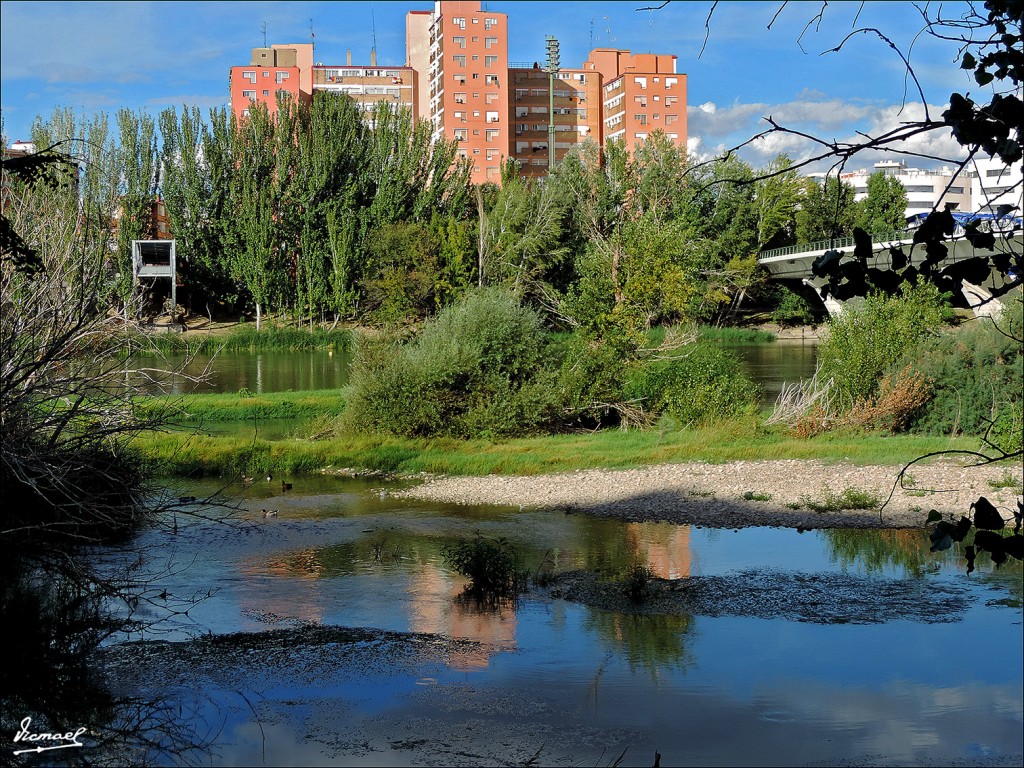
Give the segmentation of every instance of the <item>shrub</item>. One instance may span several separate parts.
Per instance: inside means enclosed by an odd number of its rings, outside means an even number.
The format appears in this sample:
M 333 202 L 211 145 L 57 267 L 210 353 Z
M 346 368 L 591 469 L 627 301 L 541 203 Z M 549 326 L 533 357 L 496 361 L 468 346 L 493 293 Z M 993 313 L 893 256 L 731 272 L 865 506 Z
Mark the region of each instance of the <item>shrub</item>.
M 519 589 L 518 556 L 514 547 L 504 538 L 488 539 L 478 533 L 472 540 L 460 542 L 444 549 L 442 554 L 447 565 L 460 574 L 470 579 L 469 591 L 498 596 L 515 594 Z
M 997 325 L 986 319 L 979 319 L 909 350 L 900 363 L 912 366 L 933 382 L 934 395 L 912 424 L 912 429 L 934 433 L 962 432 L 973 435 L 984 435 L 991 425 L 991 439 L 1003 446 L 1021 448 L 1021 427 L 1024 398 L 1024 357 L 1019 339 L 1021 305 L 1018 301 Z
M 635 564 L 627 571 L 624 582 L 624 592 L 627 597 L 634 602 L 643 602 L 649 595 L 651 588 L 651 583 L 655 576 L 652 570 L 645 565 Z
M 813 311 L 808 303 L 803 297 L 784 286 L 778 286 L 773 296 L 776 306 L 771 315 L 773 321 L 781 325 L 806 325 L 812 323 L 814 319 Z
M 570 421 L 588 427 L 606 426 L 620 422 L 622 412 L 614 407 L 622 402 L 628 366 L 622 353 L 613 345 L 588 339 L 581 335 L 577 335 L 571 340 L 563 361 L 559 377 L 560 398 Z
M 931 383 L 919 372 L 915 373 L 908 367 L 897 374 L 884 376 L 875 395 L 858 401 L 842 419 L 842 423 L 855 427 L 901 432 L 905 431 L 915 416 L 931 397 Z
M 822 381 L 833 380 L 837 393 L 851 407 L 857 400 L 865 400 L 875 394 L 884 373 L 903 357 L 907 350 L 925 338 L 933 336 L 943 323 L 947 300 L 932 284 L 923 284 L 910 288 L 905 288 L 900 296 L 869 295 L 860 306 L 850 307 L 829 321 L 827 334 L 819 349 L 819 376 Z
M 741 370 L 739 359 L 732 353 L 710 344 L 697 344 L 685 348 L 684 352 L 666 360 L 655 360 L 640 368 L 631 378 L 626 389 L 626 396 L 642 400 L 651 411 L 672 417 L 685 426 L 705 425 L 720 420 L 756 412 L 760 395 L 759 389 Z
M 444 310 L 434 321 L 427 323 L 419 336 L 404 344 L 392 338 L 361 337 L 357 340 L 344 426 L 362 432 L 386 432 L 406 436 L 452 435 L 461 437 L 527 434 L 550 422 L 557 409 L 558 395 L 554 372 L 546 367 L 546 346 L 539 316 L 504 289 L 494 288 L 471 292 L 463 301 Z

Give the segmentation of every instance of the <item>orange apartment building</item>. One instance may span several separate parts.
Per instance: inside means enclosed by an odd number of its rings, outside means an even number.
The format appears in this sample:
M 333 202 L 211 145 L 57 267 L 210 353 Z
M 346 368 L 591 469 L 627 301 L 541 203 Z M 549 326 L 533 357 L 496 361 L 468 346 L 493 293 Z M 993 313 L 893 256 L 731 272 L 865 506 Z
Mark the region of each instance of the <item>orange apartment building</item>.
M 502 161 L 509 151 L 508 46 L 508 15 L 481 10 L 480 0 L 441 0 L 435 4 L 435 12 L 410 12 L 406 21 L 407 64 L 421 74 L 418 117 L 430 120 L 436 138 L 445 137 L 458 143 L 458 155 L 472 160 L 472 183 L 499 182 Z
M 352 66 L 350 53 L 345 66 L 313 64 L 313 44 L 275 46 L 254 50 L 251 65 L 231 69 L 231 98 L 234 114 L 245 115 L 252 101 L 263 101 L 275 112 L 277 90 L 286 90 L 299 100 L 310 100 L 315 89 L 350 95 L 368 113 L 379 100 L 409 107 L 418 120 L 430 122 L 435 137 L 457 141 L 459 155 L 472 161 L 472 183 L 499 182 L 502 164 L 507 157 L 515 158 L 524 177 L 544 177 L 550 165 L 549 118 L 554 124 L 554 160 L 557 164 L 575 144 L 589 139 L 601 146 L 608 140 L 621 140 L 630 151 L 657 129 L 680 147 L 687 146 L 686 75 L 676 73 L 677 56 L 662 54 L 633 54 L 627 50 L 596 48 L 582 67 L 558 70 L 553 85 L 553 116 L 548 116 L 552 97 L 551 79 L 542 62 L 523 64 L 508 62 L 508 15 L 483 10 L 481 0 L 437 0 L 432 11 L 410 11 L 406 17 L 406 66 L 378 67 L 372 53 L 370 66 Z
M 538 63 L 528 67 L 514 65 L 509 70 L 509 110 L 514 124 L 507 154 L 518 162 L 521 176 L 534 178 L 546 176 L 551 158 L 549 140 L 549 109 L 552 103 L 550 74 Z M 602 134 L 601 111 L 601 81 L 599 73 L 580 69 L 561 69 L 554 79 L 553 104 L 555 135 L 555 162 L 559 162 L 574 145 L 589 138 L 600 143 Z
M 312 99 L 313 85 L 313 44 L 292 44 L 253 49 L 249 66 L 235 66 L 230 69 L 230 86 L 231 110 L 236 117 L 247 116 L 253 102 L 265 104 L 270 115 L 276 114 L 278 93 L 284 93 L 297 102 L 309 103 Z
M 584 63 L 584 70 L 600 72 L 603 81 L 602 106 L 603 141 L 620 140 L 631 151 L 652 132 L 659 129 L 678 146 L 685 147 L 687 138 L 686 107 L 686 76 L 676 73 L 677 56 L 657 54 L 633 54 L 623 50 L 600 48 L 591 51 L 589 60 Z
M 410 67 L 377 67 L 375 52 L 371 52 L 371 66 L 353 66 L 349 55 L 345 66 L 314 64 L 313 69 L 313 90 L 347 95 L 353 99 L 365 116 L 369 116 L 376 104 L 383 101 L 398 107 L 409 109 L 415 114 L 416 106 L 417 72 Z

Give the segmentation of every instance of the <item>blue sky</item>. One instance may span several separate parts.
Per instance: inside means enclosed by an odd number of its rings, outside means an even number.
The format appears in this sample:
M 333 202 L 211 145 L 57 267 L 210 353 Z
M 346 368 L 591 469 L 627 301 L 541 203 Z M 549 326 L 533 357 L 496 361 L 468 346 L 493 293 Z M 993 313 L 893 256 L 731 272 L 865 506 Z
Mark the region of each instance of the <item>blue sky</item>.
M 952 91 L 973 90 L 967 75 L 956 67 L 956 47 L 922 36 L 913 42 L 922 25 L 920 14 L 909 2 L 829 2 L 822 21 L 814 22 L 821 3 L 720 2 L 705 30 L 712 2 L 672 2 L 658 11 L 638 10 L 662 0 L 622 0 L 615 2 L 484 2 L 485 9 L 509 14 L 511 61 L 543 61 L 545 35 L 559 37 L 563 66 L 580 66 L 592 46 L 678 55 L 678 71 L 688 75 L 691 152 L 706 157 L 738 144 L 767 126 L 762 119 L 769 115 L 792 127 L 829 138 L 847 139 L 858 131 L 875 132 L 921 115 L 921 100 L 914 85 L 905 83 L 903 62 L 886 44 L 873 35 L 857 34 L 837 53 L 826 53 L 857 27 L 877 27 L 908 51 L 933 114 L 940 114 Z M 102 110 L 112 115 L 121 107 L 158 113 L 167 107 L 197 106 L 204 110 L 227 104 L 228 67 L 249 62 L 250 49 L 263 44 L 263 23 L 268 43 L 309 42 L 312 24 L 318 62 L 342 64 L 349 48 L 355 63 L 368 63 L 375 32 L 379 64 L 404 65 L 404 19 L 408 10 L 430 10 L 432 2 L 41 2 L 0 1 L 0 103 L 6 140 L 27 139 L 35 115 L 48 116 L 55 106 L 71 106 L 82 115 Z M 744 158 L 758 166 L 782 150 L 797 158 L 808 148 L 800 139 L 777 137 L 744 150 Z M 943 135 L 912 147 L 951 157 L 960 155 L 954 141 Z M 944 15 L 958 15 L 966 3 L 943 3 Z M 866 156 L 859 167 L 879 157 Z

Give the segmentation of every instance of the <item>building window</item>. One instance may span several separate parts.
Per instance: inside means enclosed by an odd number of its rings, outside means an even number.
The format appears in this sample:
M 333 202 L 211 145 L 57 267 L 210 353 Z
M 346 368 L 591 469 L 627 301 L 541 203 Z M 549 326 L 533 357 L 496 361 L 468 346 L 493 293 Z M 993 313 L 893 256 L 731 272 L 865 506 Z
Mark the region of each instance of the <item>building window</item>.
M 487 129 L 485 134 L 487 142 L 492 142 L 497 140 L 500 134 L 499 129 Z
M 634 84 L 639 85 L 641 89 L 647 89 L 647 81 L 646 77 L 634 77 Z
M 454 96 L 455 103 L 460 104 L 467 104 L 467 93 L 455 93 Z
M 465 67 L 467 62 L 467 57 L 464 55 L 453 55 L 453 61 L 455 65 L 461 67 Z
M 646 126 L 648 122 L 646 114 L 635 114 L 634 117 L 635 122 L 641 125 Z
M 276 81 L 279 84 L 290 78 L 290 72 L 279 71 L 275 73 Z
M 452 21 L 454 25 L 464 30 L 466 26 L 466 19 L 463 17 L 453 17 Z
M 477 155 L 481 154 L 481 150 L 478 148 L 474 148 L 473 150 L 473 154 L 476 155 Z
M 635 96 L 634 100 L 640 107 L 645 108 L 647 107 L 647 96 Z
M 472 60 L 475 61 L 479 61 L 479 55 L 475 54 L 472 55 Z
M 486 149 L 486 160 L 490 161 L 494 159 L 498 153 L 498 150 L 494 149 Z
M 254 100 L 256 99 L 256 90 L 243 90 L 242 93 L 243 98 Z
M 460 48 L 466 48 L 466 36 L 453 36 L 453 43 Z
M 243 71 L 243 78 L 248 79 L 253 85 L 256 81 L 256 71 Z
M 677 122 L 680 117 L 676 114 L 666 114 L 665 119 L 665 125 L 671 125 Z
M 265 78 L 269 77 L 270 73 L 269 71 L 265 70 L 262 72 L 262 76 Z
M 495 123 L 499 122 L 499 115 L 497 111 L 488 111 L 486 114 L 486 121 L 489 123 Z
M 269 96 L 269 92 L 270 93 L 268 89 L 264 89 L 261 94 L 265 97 Z
M 677 84 L 679 79 L 675 77 L 667 77 L 665 80 L 665 88 L 668 89 Z
M 498 76 L 493 74 L 489 74 L 485 76 L 485 81 L 486 85 L 499 85 Z M 473 76 L 476 77 L 476 75 Z
M 454 134 L 456 141 L 466 141 L 468 138 L 468 134 L 466 129 L 455 129 Z
M 489 49 L 497 45 L 498 41 L 498 37 L 485 37 L 484 40 L 485 48 Z
M 495 55 L 486 55 L 485 58 L 485 67 L 492 67 L 496 65 L 498 57 Z
M 671 96 L 666 96 L 665 101 L 665 107 L 671 106 L 678 102 L 679 97 Z
M 495 18 L 486 18 L 485 21 L 485 30 L 489 30 L 496 26 L 497 26 L 498 20 Z
M 248 109 L 243 109 L 242 112 L 242 116 L 247 118 L 250 114 L 250 110 Z
M 498 94 L 492 93 L 486 93 L 485 96 L 486 104 L 492 104 L 498 100 Z
M 455 75 L 454 78 L 455 82 L 460 85 L 465 85 L 467 81 L 466 75 Z

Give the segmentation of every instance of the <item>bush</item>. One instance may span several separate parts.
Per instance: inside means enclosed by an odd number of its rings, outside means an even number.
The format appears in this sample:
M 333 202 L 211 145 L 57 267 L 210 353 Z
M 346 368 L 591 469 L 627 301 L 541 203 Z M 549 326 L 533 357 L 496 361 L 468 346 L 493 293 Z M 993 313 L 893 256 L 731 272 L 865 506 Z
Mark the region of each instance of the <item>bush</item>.
M 669 359 L 653 361 L 642 367 L 633 375 L 626 388 L 626 396 L 642 400 L 650 411 L 674 418 L 684 426 L 700 426 L 741 415 L 755 413 L 759 404 L 760 389 L 742 372 L 739 360 L 734 354 L 713 345 L 698 344 L 686 347 L 683 353 Z
M 444 310 L 435 320 L 426 324 L 420 336 L 404 344 L 389 338 L 358 337 L 344 426 L 355 431 L 391 433 L 404 436 L 448 435 L 461 437 L 506 436 L 530 433 L 551 422 L 557 410 L 558 394 L 554 371 L 546 366 L 546 341 L 538 314 L 520 305 L 514 295 L 500 287 L 471 292 L 463 301 Z
M 980 319 L 909 349 L 899 365 L 909 365 L 933 382 L 933 396 L 911 425 L 914 430 L 935 433 L 961 432 L 973 435 L 983 435 L 992 424 L 991 439 L 1003 446 L 1021 448 L 1021 425 L 1024 408 L 1024 357 L 1019 339 L 1021 326 L 1021 303 L 1017 302 L 997 325 L 987 319 Z
M 519 589 L 520 577 L 517 569 L 518 556 L 514 547 L 505 538 L 487 539 L 478 534 L 471 540 L 460 542 L 443 550 L 443 556 L 447 565 L 460 574 L 470 579 L 469 591 L 498 596 L 514 595 Z
M 774 292 L 772 297 L 776 304 L 771 316 L 773 321 L 781 325 L 807 325 L 813 322 L 814 318 L 813 312 L 809 304 L 803 297 L 784 286 L 778 286 Z
M 927 337 L 934 336 L 943 323 L 949 301 L 932 284 L 923 284 L 910 288 L 904 287 L 901 296 L 869 295 L 860 306 L 850 307 L 829 321 L 827 334 L 818 351 L 819 369 L 818 376 L 822 382 L 832 379 L 837 392 L 849 408 L 858 400 L 866 400 L 874 395 L 885 372 L 897 363 L 910 348 Z

